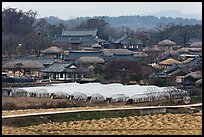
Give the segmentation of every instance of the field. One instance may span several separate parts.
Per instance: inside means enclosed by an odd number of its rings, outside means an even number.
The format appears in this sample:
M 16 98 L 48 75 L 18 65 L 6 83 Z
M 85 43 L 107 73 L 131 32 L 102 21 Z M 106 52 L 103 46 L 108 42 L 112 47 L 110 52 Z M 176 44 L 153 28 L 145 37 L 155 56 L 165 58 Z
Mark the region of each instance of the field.
M 202 135 L 202 109 L 200 112 L 189 114 L 190 113 L 176 114 L 169 114 L 171 113 L 148 115 L 138 116 L 134 113 L 128 113 L 128 115 L 124 115 L 121 118 L 121 114 L 118 114 L 113 117 L 108 112 L 102 115 L 91 113 L 87 114 L 81 113 L 78 115 L 74 114 L 70 115 L 73 119 L 68 120 L 64 121 L 51 121 L 47 123 L 37 124 L 38 125 L 22 126 L 16 127 L 14 126 L 2 124 L 2 134 L 7 135 L 57 135 L 62 135 L 60 134 L 69 135 Z M 45 112 L 66 110 L 89 109 L 96 108 L 131 107 L 136 106 L 140 106 L 139 104 L 129 105 L 125 105 L 125 102 L 119 103 L 92 103 L 74 102 L 70 102 L 64 99 L 58 99 L 54 100 L 47 98 L 2 98 L 2 102 L 5 109 L 6 108 L 5 104 L 11 102 L 15 104 L 16 110 L 3 110 L 1 115 L 9 115 L 30 113 L 41 112 Z M 61 108 L 56 108 L 60 106 L 61 103 Z M 93 114 L 98 116 L 93 117 Z M 42 108 L 43 105 L 46 108 Z M 84 119 L 82 117 L 88 117 Z M 27 109 L 32 108 L 34 109 Z M 33 120 L 32 118 L 29 119 Z
M 114 118 L 107 118 L 87 120 L 74 121 L 62 122 L 52 122 L 44 124 L 35 125 L 23 127 L 14 127 L 2 126 L 2 131 L 4 135 L 12 134 L 13 135 L 27 134 L 32 135 L 36 134 L 41 135 L 202 135 L 202 112 L 197 113 L 189 114 L 159 114 L 139 116 L 131 116 L 120 118 L 122 117 Z

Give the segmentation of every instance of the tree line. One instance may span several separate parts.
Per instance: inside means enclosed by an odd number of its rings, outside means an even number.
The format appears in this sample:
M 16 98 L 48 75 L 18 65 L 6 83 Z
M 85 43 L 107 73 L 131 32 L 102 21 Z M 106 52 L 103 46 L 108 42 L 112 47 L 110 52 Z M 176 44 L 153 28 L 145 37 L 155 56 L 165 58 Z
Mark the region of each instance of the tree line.
M 2 53 L 9 56 L 14 55 L 28 55 L 33 54 L 39 56 L 41 50 L 48 48 L 52 45 L 52 38 L 56 35 L 60 35 L 63 29 L 67 29 L 66 28 L 75 30 L 78 29 L 97 29 L 99 38 L 106 40 L 109 40 L 110 37 L 120 37 L 126 34 L 130 34 L 134 38 L 141 39 L 146 47 L 155 44 L 164 39 L 169 39 L 175 41 L 179 45 L 186 46 L 188 41 L 193 38 L 198 39 L 202 39 L 202 25 L 184 25 L 180 24 L 180 25 L 171 24 L 167 25 L 163 23 L 159 23 L 154 29 L 147 31 L 133 31 L 131 28 L 122 26 L 118 28 L 113 26 L 109 23 L 107 21 L 106 17 L 102 17 L 88 18 L 85 20 L 83 20 L 78 24 L 73 20 L 72 24 L 61 24 L 63 23 L 55 24 L 51 24 L 47 22 L 45 18 L 37 19 L 38 12 L 32 10 L 26 11 L 19 10 L 15 8 L 4 8 L 2 12 Z

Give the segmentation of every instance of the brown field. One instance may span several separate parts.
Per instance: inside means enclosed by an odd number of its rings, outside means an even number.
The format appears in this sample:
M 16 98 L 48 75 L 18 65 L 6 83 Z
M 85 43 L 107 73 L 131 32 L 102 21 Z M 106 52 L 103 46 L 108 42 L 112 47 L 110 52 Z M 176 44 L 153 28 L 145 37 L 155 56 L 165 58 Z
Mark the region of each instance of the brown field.
M 95 119 L 91 120 L 72 121 L 66 122 L 53 122 L 45 124 L 41 124 L 33 126 L 21 127 L 17 128 L 5 126 L 3 124 L 2 131 L 4 135 L 13 135 L 19 135 L 26 134 L 32 135 L 36 134 L 45 135 L 202 135 L 202 112 L 197 113 L 189 114 L 159 114 L 139 116 L 132 116 L 120 118 L 104 118 L 96 120 Z
M 33 135 L 37 134 L 44 135 L 59 135 L 63 134 L 68 135 L 202 135 L 202 110 L 201 112 L 190 114 L 159 114 L 139 116 L 132 116 L 120 118 L 107 118 L 88 120 L 75 121 L 63 122 L 49 122 L 51 123 L 22 127 L 14 127 L 10 126 L 2 125 L 2 134 L 7 135 Z M 80 102 L 68 102 L 67 100 L 59 99 L 54 100 L 47 98 L 2 98 L 3 105 L 8 102 L 14 102 L 17 106 L 18 110 L 3 110 L 1 115 L 7 115 L 20 114 L 40 112 L 46 112 L 82 109 L 102 108 L 125 107 L 129 107 L 140 106 L 136 104 L 134 105 L 125 105 L 125 103 L 97 103 L 93 104 Z M 67 102 L 65 108 L 57 108 L 56 104 L 60 103 Z M 45 109 L 40 108 L 42 105 L 43 103 L 52 104 L 47 108 Z M 28 109 L 26 108 L 33 107 L 35 104 L 34 108 L 39 108 L 39 109 Z M 23 109 L 18 109 L 20 108 L 25 108 Z M 56 106 L 53 108 L 51 107 Z

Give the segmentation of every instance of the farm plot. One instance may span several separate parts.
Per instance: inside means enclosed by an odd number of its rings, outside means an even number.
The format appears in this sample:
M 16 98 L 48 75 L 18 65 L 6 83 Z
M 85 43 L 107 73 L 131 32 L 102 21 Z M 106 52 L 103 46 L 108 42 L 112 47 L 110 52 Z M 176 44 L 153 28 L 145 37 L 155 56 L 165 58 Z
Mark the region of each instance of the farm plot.
M 3 134 L 19 134 L 20 131 L 22 135 L 23 134 L 29 134 L 54 135 L 201 135 L 202 125 L 202 111 L 197 113 L 189 114 L 159 114 L 139 116 L 131 116 L 120 118 L 122 117 L 114 118 L 107 118 L 88 120 L 75 121 L 63 122 L 52 122 L 45 124 L 41 124 L 33 126 L 22 127 L 13 129 L 3 126 Z

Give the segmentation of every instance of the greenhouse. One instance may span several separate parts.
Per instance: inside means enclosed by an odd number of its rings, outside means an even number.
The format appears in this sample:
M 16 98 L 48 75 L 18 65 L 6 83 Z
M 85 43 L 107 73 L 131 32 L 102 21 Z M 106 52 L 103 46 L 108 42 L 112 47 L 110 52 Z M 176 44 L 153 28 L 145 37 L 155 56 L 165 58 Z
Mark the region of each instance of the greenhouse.
M 17 89 L 13 91 L 12 90 L 13 94 L 18 94 L 21 96 L 25 96 L 29 93 L 32 93 L 37 95 L 41 95 L 40 97 L 53 94 L 60 96 L 65 96 L 77 100 L 87 100 L 87 97 L 90 97 L 90 101 L 94 101 L 98 100 L 99 101 L 106 100 L 107 98 L 111 98 L 113 102 L 121 101 L 125 101 L 129 98 L 131 98 L 136 101 L 141 100 L 148 101 L 165 99 L 176 95 L 179 96 L 183 96 L 188 95 L 188 92 L 183 90 L 178 89 L 175 87 L 160 87 L 152 85 L 147 86 L 133 85 L 123 85 L 119 83 L 106 84 L 96 83 L 88 83 L 84 84 L 74 83 L 62 83 L 60 84 L 52 84 L 52 86 L 31 87 L 17 88 Z

